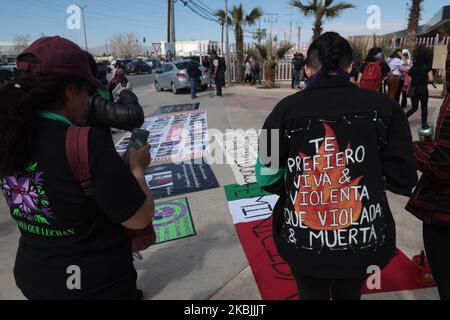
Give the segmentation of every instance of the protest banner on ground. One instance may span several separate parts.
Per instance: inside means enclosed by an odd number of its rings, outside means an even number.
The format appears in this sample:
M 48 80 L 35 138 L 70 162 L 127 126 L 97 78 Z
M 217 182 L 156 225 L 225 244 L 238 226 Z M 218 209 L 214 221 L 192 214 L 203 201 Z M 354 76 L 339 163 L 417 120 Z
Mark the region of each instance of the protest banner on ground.
M 211 168 L 208 164 L 196 164 L 192 161 L 187 163 L 183 163 L 179 165 L 171 164 L 165 164 L 156 166 L 152 166 L 145 171 L 145 179 L 155 199 L 166 198 L 220 187 L 219 184 Z
M 242 246 L 248 260 L 261 295 L 264 300 L 295 300 L 299 298 L 295 279 L 288 264 L 279 254 L 273 238 L 272 227 L 272 210 L 279 196 L 270 196 L 255 184 L 245 186 L 233 185 L 225 186 L 225 190 L 229 204 L 230 211 Z M 416 282 L 417 265 L 399 250 L 397 255 L 381 273 L 380 278 L 381 288 L 370 289 L 366 286 L 363 294 L 371 294 L 383 292 L 391 292 L 429 288 Z
M 159 244 L 194 236 L 196 235 L 196 233 L 188 202 L 186 198 L 178 199 L 157 203 L 155 209 L 155 214 L 153 218 L 153 224 L 156 235 L 156 244 Z
M 170 161 L 176 161 L 203 157 L 208 150 L 209 141 L 206 111 L 192 111 L 190 112 L 179 113 L 146 118 L 141 128 L 150 132 L 148 143 L 151 145 L 151 154 L 153 162 Z M 127 133 L 116 145 L 117 152 L 122 154 L 126 152 L 127 147 L 131 137 L 131 133 Z
M 173 113 L 185 112 L 197 110 L 199 109 L 200 103 L 194 103 L 190 104 L 170 105 L 160 107 L 151 115 L 154 116 L 166 114 Z

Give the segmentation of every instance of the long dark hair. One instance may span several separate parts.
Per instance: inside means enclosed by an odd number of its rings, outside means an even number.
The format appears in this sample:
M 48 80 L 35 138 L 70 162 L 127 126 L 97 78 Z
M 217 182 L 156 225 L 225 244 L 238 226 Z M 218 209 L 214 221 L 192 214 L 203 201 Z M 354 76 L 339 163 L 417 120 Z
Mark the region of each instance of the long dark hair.
M 337 72 L 348 67 L 352 62 L 353 57 L 352 48 L 348 41 L 335 32 L 327 32 L 322 35 L 311 44 L 308 50 L 308 54 L 307 62 L 309 66 L 316 70 L 321 69 L 321 73 L 325 76 L 332 72 Z
M 381 51 L 382 53 L 382 49 L 378 47 L 374 47 L 370 49 L 366 57 L 366 63 L 372 63 L 376 61 L 377 61 L 376 55 L 377 56 Z
M 393 54 L 389 57 L 393 59 L 394 58 L 398 58 L 400 59 L 398 55 L 399 52 L 402 53 L 402 50 L 401 49 L 397 49 L 392 53 Z
M 39 110 L 55 111 L 61 109 L 65 103 L 65 88 L 71 84 L 75 84 L 81 87 L 85 84 L 83 79 L 73 77 L 52 75 L 34 74 L 27 72 L 17 72 L 14 82 L 0 90 L 0 176 L 13 175 L 24 170 L 32 158 L 32 153 L 31 146 L 33 138 L 33 133 L 36 128 L 36 124 Z

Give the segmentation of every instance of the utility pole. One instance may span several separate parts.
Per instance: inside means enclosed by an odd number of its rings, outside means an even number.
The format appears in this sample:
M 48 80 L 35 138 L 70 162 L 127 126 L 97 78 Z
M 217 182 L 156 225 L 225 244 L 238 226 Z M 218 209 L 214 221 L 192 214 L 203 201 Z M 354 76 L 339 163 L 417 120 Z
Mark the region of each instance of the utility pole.
M 229 37 L 229 33 L 228 14 L 228 2 L 229 1 L 225 0 L 225 11 L 226 15 L 225 18 L 226 38 L 226 54 L 227 74 L 227 81 L 228 85 L 231 85 L 232 81 L 231 70 L 231 59 L 230 54 Z
M 264 20 L 270 24 L 269 38 L 270 36 L 271 41 L 273 41 L 273 37 L 272 33 L 273 27 L 273 23 L 277 23 L 278 21 L 278 14 L 272 13 L 268 13 L 268 14 L 263 15 L 268 17 L 268 18 Z
M 174 0 L 168 0 L 168 32 L 167 39 L 168 43 L 175 43 L 175 15 L 174 4 Z
M 105 43 L 106 53 L 109 58 L 109 52 L 107 40 L 105 38 Z
M 293 7 L 290 7 L 290 29 L 289 38 L 289 42 L 292 43 L 292 39 L 293 27 Z
M 85 46 L 85 50 L 88 51 L 88 46 L 87 35 L 85 19 L 85 10 L 87 6 L 88 5 L 86 5 L 82 7 L 80 5 L 76 4 L 76 6 L 77 6 L 81 9 L 82 13 L 83 26 L 84 32 Z
M 300 26 L 296 27 L 298 28 L 298 49 L 300 52 L 301 48 L 301 31 L 302 27 Z

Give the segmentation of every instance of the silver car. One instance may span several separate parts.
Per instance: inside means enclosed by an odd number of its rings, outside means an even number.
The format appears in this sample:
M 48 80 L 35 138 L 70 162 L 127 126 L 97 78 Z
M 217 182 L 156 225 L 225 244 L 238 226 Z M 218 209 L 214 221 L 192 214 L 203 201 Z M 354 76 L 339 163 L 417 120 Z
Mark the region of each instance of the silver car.
M 178 94 L 182 89 L 190 89 L 190 79 L 187 73 L 187 68 L 191 60 L 185 59 L 181 59 L 168 63 L 162 64 L 160 70 L 156 72 L 155 83 L 155 88 L 158 92 L 171 89 L 174 94 Z M 198 80 L 197 87 L 203 89 L 201 90 L 206 90 L 208 85 L 208 79 L 203 66 L 199 66 L 200 71 L 202 72 L 202 76 Z

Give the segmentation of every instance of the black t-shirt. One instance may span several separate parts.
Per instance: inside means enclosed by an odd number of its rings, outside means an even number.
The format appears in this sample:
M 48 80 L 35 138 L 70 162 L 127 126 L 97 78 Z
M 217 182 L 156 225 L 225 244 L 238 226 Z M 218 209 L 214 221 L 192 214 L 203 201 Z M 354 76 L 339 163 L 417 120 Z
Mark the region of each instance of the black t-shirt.
M 411 85 L 414 86 L 427 86 L 428 84 L 428 73 L 432 70 L 431 66 L 427 65 L 415 65 L 410 69 L 409 74 L 411 77 Z
M 131 251 L 131 243 L 120 224 L 132 217 L 145 201 L 145 195 L 134 177 L 115 150 L 110 132 L 104 129 L 91 129 L 89 140 L 89 162 L 92 181 L 95 187 L 95 198 L 90 198 L 85 195 L 79 183 L 75 181 L 66 159 L 65 150 L 66 133 L 69 125 L 59 121 L 39 118 L 36 128 L 33 144 L 33 160 L 29 167 L 17 176 L 0 178 L 2 188 L 11 210 L 11 215 L 18 224 L 21 234 L 14 272 L 18 287 L 36 297 L 47 299 L 69 299 L 88 298 L 110 288 L 136 280 L 136 272 L 133 266 Z M 70 275 L 67 273 L 70 266 L 77 266 L 81 272 L 81 290 L 69 290 L 66 283 Z
M 386 74 L 390 72 L 391 70 L 389 66 L 386 62 L 383 61 L 380 66 L 381 68 L 382 73 L 382 77 L 384 78 Z M 360 73 L 363 74 L 365 74 L 364 73 L 367 63 L 364 63 L 361 67 L 360 69 Z

